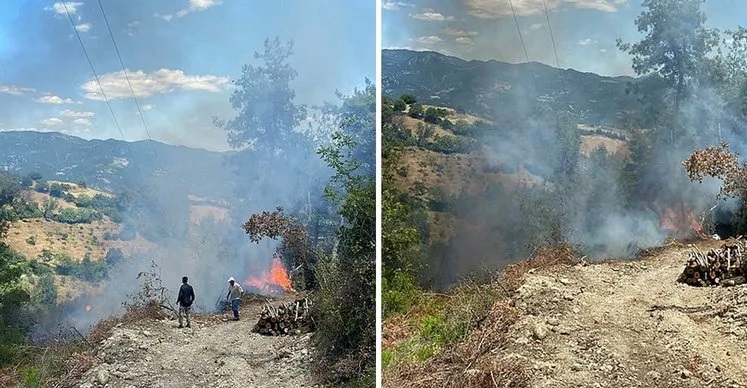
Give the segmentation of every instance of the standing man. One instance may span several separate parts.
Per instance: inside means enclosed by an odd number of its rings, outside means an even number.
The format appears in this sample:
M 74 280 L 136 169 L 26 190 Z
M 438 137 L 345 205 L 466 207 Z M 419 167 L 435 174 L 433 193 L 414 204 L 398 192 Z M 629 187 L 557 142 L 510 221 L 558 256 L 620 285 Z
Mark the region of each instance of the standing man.
M 243 290 L 239 284 L 235 282 L 235 278 L 232 277 L 228 278 L 229 286 L 227 298 L 231 304 L 235 322 L 239 320 L 239 310 L 238 312 L 239 302 L 240 298 L 243 293 Z
M 182 280 L 182 284 L 179 291 L 177 302 L 179 306 L 179 312 L 178 316 L 179 324 L 179 328 L 183 327 L 182 321 L 183 315 L 186 316 L 186 327 L 191 327 L 189 313 L 190 315 L 191 306 L 195 299 L 195 295 L 192 286 L 188 284 L 188 277 L 183 275 Z

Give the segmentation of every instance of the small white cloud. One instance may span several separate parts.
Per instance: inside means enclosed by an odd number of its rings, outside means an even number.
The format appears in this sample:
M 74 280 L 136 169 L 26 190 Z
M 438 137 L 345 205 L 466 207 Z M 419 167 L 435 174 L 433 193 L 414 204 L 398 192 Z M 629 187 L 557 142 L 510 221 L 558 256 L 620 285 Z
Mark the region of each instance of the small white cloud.
M 515 0 L 511 3 L 507 1 L 485 0 L 463 0 L 466 6 L 469 14 L 477 18 L 486 19 L 497 19 L 507 17 L 512 17 L 514 13 L 518 16 L 525 16 L 541 14 L 545 12 L 545 9 L 550 10 L 557 9 L 565 4 L 578 8 L 591 9 L 606 12 L 617 12 L 622 5 L 626 4 L 629 0 L 523 0 L 519 1 Z
M 76 14 L 79 6 L 85 4 L 81 2 L 57 2 L 50 6 L 43 8 L 48 11 L 52 11 L 59 15 L 66 15 L 66 7 L 68 13 L 72 15 Z
M 147 111 L 153 109 L 153 105 L 149 104 L 144 104 L 146 105 L 142 105 L 141 108 L 143 111 Z
M 434 44 L 439 43 L 443 41 L 444 40 L 437 36 L 423 36 L 419 38 L 416 41 L 422 44 Z
M 442 14 L 431 9 L 426 9 L 423 13 L 411 15 L 412 18 L 421 20 L 432 21 L 446 21 L 455 19 L 451 16 L 445 16 Z
M 160 94 L 183 90 L 197 90 L 211 92 L 219 92 L 228 82 L 228 78 L 211 75 L 187 75 L 182 70 L 161 69 L 148 73 L 141 70 L 135 71 L 128 71 L 129 83 L 123 71 L 102 74 L 98 78 L 109 100 L 131 98 L 133 91 L 136 97 L 149 97 L 155 94 Z M 85 98 L 95 100 L 104 100 L 98 84 L 95 80 L 90 80 L 79 87 L 85 92 Z M 129 86 L 132 85 L 132 93 Z
M 537 30 L 542 28 L 543 26 L 543 24 L 541 23 L 533 23 L 530 25 L 530 29 L 533 30 Z
M 192 12 L 197 12 L 202 11 L 221 4 L 221 0 L 189 0 L 189 6 L 176 12 L 174 15 L 170 14 L 165 15 L 157 14 L 159 13 L 154 14 L 155 17 L 159 17 L 167 22 L 171 21 L 174 17 L 181 18 Z
M 584 46 L 592 45 L 597 43 L 597 41 L 590 38 L 585 38 L 587 39 L 580 40 L 578 43 L 579 45 Z
M 592 9 L 605 12 L 615 12 L 619 10 L 619 6 L 627 3 L 627 0 L 563 0 L 567 3 L 573 4 L 578 8 Z
M 478 32 L 474 31 L 468 31 L 457 29 L 451 28 L 447 28 L 443 30 L 444 34 L 457 37 L 474 37 L 478 35 Z
M 385 1 L 383 2 L 382 3 L 382 9 L 392 11 L 398 10 L 402 8 L 409 7 L 414 7 L 414 4 L 401 2 L 391 1 Z
M 473 40 L 471 38 L 463 36 L 459 37 L 458 36 L 455 40 L 456 43 L 465 44 L 470 44 L 470 45 L 474 44 Z
M 129 36 L 133 36 L 137 33 L 140 22 L 138 21 L 134 21 L 127 23 L 126 34 Z
M 603 48 L 599 50 L 600 52 L 604 53 L 608 52 L 606 51 L 608 50 Z
M 42 120 L 39 122 L 44 125 L 55 126 L 64 124 L 64 121 L 58 118 L 50 118 Z
M 79 118 L 75 120 L 72 122 L 79 125 L 89 126 L 92 125 L 91 121 L 85 118 Z
M 19 96 L 29 92 L 35 92 L 35 89 L 31 88 L 27 88 L 14 86 L 10 85 L 0 85 L 0 93 L 17 96 Z
M 168 22 L 175 16 L 171 14 L 162 14 L 156 13 L 152 16 L 159 18 L 160 18 L 165 21 Z
M 90 23 L 83 23 L 75 26 L 75 29 L 79 31 L 80 32 L 86 33 L 87 32 L 92 28 L 92 24 Z
M 53 95 L 46 95 L 34 100 L 36 101 L 36 102 L 48 104 L 71 104 L 75 103 L 72 99 L 68 98 L 63 98 Z
M 93 112 L 79 112 L 68 109 L 63 110 L 59 111 L 59 115 L 62 117 L 71 118 L 84 118 L 91 117 L 95 115 Z

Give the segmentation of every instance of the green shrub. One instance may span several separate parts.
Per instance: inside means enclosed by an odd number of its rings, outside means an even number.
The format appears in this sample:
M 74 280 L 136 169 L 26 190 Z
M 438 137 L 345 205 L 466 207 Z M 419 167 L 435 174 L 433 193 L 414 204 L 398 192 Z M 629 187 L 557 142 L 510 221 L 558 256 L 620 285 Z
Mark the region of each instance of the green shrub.
M 58 275 L 68 276 L 72 276 L 88 282 L 97 282 L 105 279 L 108 275 L 108 270 L 106 261 L 102 260 L 93 261 L 88 255 L 80 262 L 78 262 L 67 254 L 56 254 L 55 258 L 57 262 L 56 271 Z
M 47 181 L 42 180 L 38 180 L 36 183 L 35 190 L 38 192 L 43 193 L 47 193 L 49 190 L 49 185 Z
M 30 245 L 36 245 L 36 237 L 34 235 L 27 237 L 26 242 Z
M 407 274 L 402 272 L 396 272 L 392 279 L 382 278 L 382 315 L 387 316 L 398 313 L 403 313 L 410 309 L 418 300 L 420 293 L 417 283 L 413 276 Z
M 38 388 L 42 387 L 43 383 L 42 373 L 39 367 L 35 366 L 28 366 L 21 369 L 20 372 L 24 382 L 24 387 L 29 388 Z
M 77 208 L 63 208 L 54 218 L 56 221 L 69 224 L 86 223 L 91 223 L 98 220 L 103 219 L 102 214 L 95 210 L 86 208 L 79 209 Z

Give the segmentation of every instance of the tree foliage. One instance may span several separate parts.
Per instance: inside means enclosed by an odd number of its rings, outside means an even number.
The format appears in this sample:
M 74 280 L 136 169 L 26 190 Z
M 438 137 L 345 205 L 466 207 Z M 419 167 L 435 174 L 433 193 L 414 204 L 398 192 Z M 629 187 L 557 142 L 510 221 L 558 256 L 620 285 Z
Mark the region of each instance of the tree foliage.
M 278 150 L 288 152 L 304 145 L 303 134 L 293 131 L 306 113 L 306 107 L 294 104 L 295 92 L 290 85 L 298 74 L 286 61 L 293 53 L 293 41 L 282 43 L 277 36 L 275 39 L 265 39 L 263 52 L 255 52 L 254 59 L 261 61 L 261 65 L 244 65 L 241 77 L 234 82 L 236 88 L 230 99 L 231 106 L 239 112 L 236 117 L 226 122 L 217 121 L 227 131 L 229 144 L 234 148 L 240 148 L 252 144 L 256 150 L 263 150 L 266 156 L 274 155 Z

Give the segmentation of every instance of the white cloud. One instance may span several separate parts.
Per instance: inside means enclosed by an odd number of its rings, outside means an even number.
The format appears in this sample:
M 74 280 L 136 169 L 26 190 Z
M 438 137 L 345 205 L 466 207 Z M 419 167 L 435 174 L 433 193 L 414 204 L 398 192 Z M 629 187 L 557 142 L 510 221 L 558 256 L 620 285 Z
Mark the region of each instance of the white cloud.
M 606 51 L 608 50 L 603 48 L 599 50 L 600 52 L 604 53 L 608 52 Z
M 592 45 L 597 43 L 597 41 L 590 38 L 585 38 L 587 39 L 580 40 L 578 43 L 579 45 L 584 46 Z
M 443 30 L 444 34 L 457 37 L 474 37 L 478 35 L 478 32 L 474 31 L 468 31 L 451 28 L 447 28 Z
M 153 16 L 158 17 L 168 22 L 171 21 L 174 17 L 181 18 L 192 12 L 197 12 L 202 11 L 221 4 L 221 0 L 189 0 L 189 6 L 176 12 L 174 15 L 170 14 L 162 15 L 157 13 Z
M 60 15 L 66 15 L 65 5 L 67 8 L 67 12 L 73 15 L 77 13 L 78 7 L 85 3 L 79 2 L 57 2 L 50 6 L 43 8 L 48 11 L 52 11 Z
M 422 44 L 435 44 L 443 41 L 444 40 L 437 36 L 423 36 L 419 38 L 416 41 Z
M 548 10 L 552 10 L 558 8 L 563 4 L 567 4 L 576 8 L 591 9 L 606 12 L 615 12 L 619 10 L 622 5 L 626 4 L 628 0 L 520 0 L 513 0 L 513 10 L 517 16 L 525 16 L 543 13 L 545 12 L 545 4 Z M 508 1 L 482 0 L 464 0 L 470 15 L 483 19 L 496 19 L 504 17 L 513 16 L 511 5 Z
M 601 11 L 606 12 L 615 12 L 619 10 L 619 6 L 625 4 L 628 0 L 564 0 L 564 1 L 573 5 L 578 8 L 592 9 Z
M 470 44 L 470 45 L 474 44 L 473 40 L 471 38 L 464 36 L 459 36 L 461 37 L 457 37 L 455 40 L 456 43 L 465 44 Z
M 127 23 L 127 27 L 126 32 L 128 36 L 134 36 L 138 30 L 138 27 L 140 23 L 139 21 L 134 21 Z
M 382 9 L 392 11 L 399 10 L 400 8 L 409 7 L 414 7 L 414 4 L 401 2 L 391 1 L 383 1 L 382 4 Z
M 147 111 L 153 109 L 153 105 L 149 104 L 144 104 L 146 105 L 142 105 L 141 108 L 143 111 Z
M 543 26 L 543 24 L 541 23 L 533 23 L 530 25 L 530 29 L 533 30 L 537 30 L 542 28 Z
M 220 1 L 216 0 L 190 0 L 190 9 L 197 10 L 202 10 L 207 9 L 213 6 L 221 4 L 220 3 Z
M 64 123 L 64 121 L 58 118 L 49 118 L 40 121 L 41 124 L 52 126 L 63 125 Z
M 37 102 L 49 104 L 71 104 L 75 103 L 72 99 L 68 98 L 63 98 L 53 95 L 46 95 L 34 100 Z
M 412 18 L 421 20 L 434 21 L 446 21 L 455 19 L 451 16 L 445 16 L 442 14 L 431 9 L 426 9 L 423 13 L 411 15 Z
M 160 18 L 168 22 L 175 16 L 171 14 L 167 14 L 163 15 L 158 13 L 156 13 L 152 16 Z
M 85 118 L 79 118 L 75 120 L 72 122 L 79 125 L 89 126 L 92 125 L 91 121 Z
M 79 112 L 68 109 L 63 110 L 59 111 L 59 115 L 62 117 L 71 118 L 84 118 L 91 117 L 95 115 L 93 112 Z
M 22 95 L 28 92 L 35 92 L 35 89 L 31 88 L 27 88 L 14 86 L 10 85 L 0 85 L 0 93 L 11 95 L 18 96 Z
M 228 82 L 228 78 L 211 75 L 186 75 L 182 70 L 160 69 L 153 72 L 147 73 L 141 70 L 133 72 L 127 72 L 133 90 L 136 97 L 149 97 L 155 94 L 169 93 L 179 90 L 198 90 L 212 92 L 219 92 Z M 123 71 L 102 74 L 99 79 L 108 99 L 123 99 L 133 97 Z M 89 80 L 80 87 L 85 93 L 86 98 L 94 100 L 104 100 L 96 80 Z
M 86 33 L 87 32 L 92 28 L 92 24 L 90 23 L 83 23 L 75 26 L 75 29 L 79 31 L 80 32 Z

